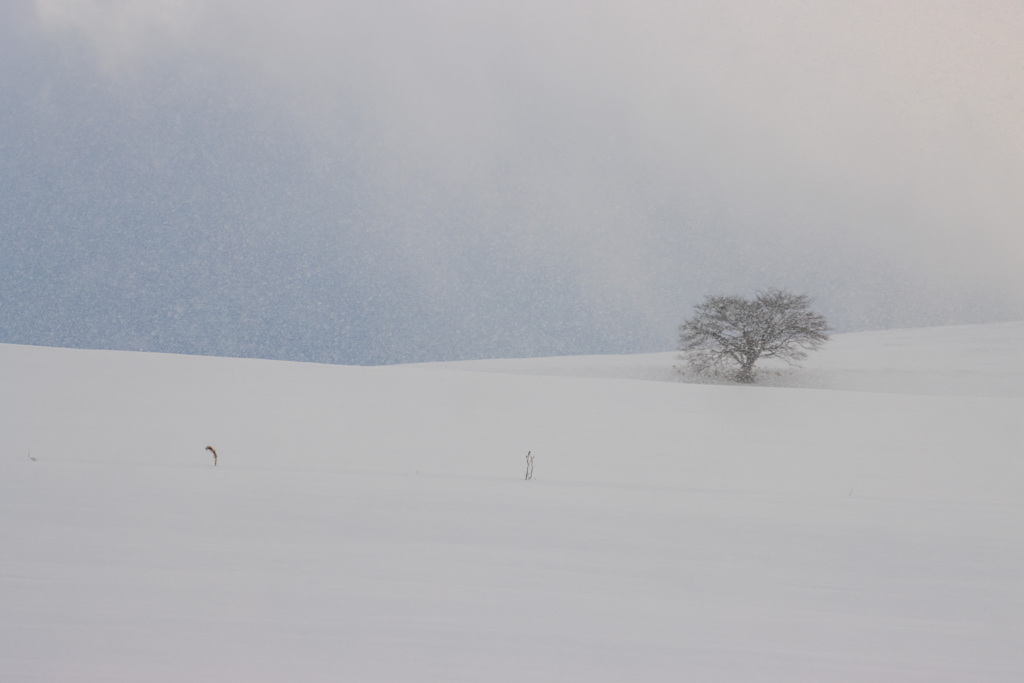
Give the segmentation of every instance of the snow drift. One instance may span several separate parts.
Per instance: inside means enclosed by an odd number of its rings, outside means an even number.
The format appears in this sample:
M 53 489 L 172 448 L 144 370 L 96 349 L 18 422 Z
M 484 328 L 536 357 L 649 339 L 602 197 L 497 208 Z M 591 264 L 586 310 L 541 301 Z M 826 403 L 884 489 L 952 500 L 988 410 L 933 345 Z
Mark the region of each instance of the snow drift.
M 14 681 L 526 681 L 865 681 L 1020 681 L 1024 675 L 1024 471 L 1024 323 L 839 335 L 801 371 L 781 371 L 769 387 L 686 384 L 671 371 L 675 354 L 489 361 L 368 368 L 0 345 L 0 679 Z M 523 482 L 527 450 L 537 456 L 534 481 Z M 216 469 L 206 445 L 220 453 Z

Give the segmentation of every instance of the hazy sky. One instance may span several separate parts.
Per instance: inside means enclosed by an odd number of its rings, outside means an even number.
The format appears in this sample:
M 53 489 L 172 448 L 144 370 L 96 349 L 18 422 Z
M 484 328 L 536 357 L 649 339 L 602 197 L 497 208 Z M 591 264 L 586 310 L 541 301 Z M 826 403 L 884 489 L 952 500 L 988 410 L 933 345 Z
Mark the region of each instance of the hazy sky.
M 685 2 L 515 1 L 6 0 L 0 11 L 0 341 L 366 363 L 495 356 L 673 349 L 677 326 L 704 295 L 781 286 L 808 293 L 838 330 L 1024 319 L 1024 4 L 1016 0 L 953 3 L 940 0 L 755 0 Z

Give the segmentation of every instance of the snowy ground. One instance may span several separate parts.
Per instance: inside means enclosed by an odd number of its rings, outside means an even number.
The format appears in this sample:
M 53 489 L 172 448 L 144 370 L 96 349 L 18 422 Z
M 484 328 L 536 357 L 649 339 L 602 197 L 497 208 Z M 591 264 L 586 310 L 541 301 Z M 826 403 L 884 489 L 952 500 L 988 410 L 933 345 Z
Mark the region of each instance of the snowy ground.
M 783 371 L 766 387 L 687 384 L 671 371 L 675 354 L 496 361 L 369 368 L 0 345 L 0 681 L 957 681 L 1024 681 L 1024 323 L 839 335 L 801 371 Z M 522 481 L 527 450 L 537 455 L 535 480 Z M 207 444 L 222 456 L 214 469 Z

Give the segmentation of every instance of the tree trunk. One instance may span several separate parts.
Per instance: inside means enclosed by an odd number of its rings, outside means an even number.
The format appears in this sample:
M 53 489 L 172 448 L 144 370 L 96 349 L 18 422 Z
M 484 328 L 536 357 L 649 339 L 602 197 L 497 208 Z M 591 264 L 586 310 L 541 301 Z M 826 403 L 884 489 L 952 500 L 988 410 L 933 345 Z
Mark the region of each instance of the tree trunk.
M 735 378 L 738 383 L 754 383 L 755 379 L 754 374 L 754 362 L 744 362 L 741 366 Z

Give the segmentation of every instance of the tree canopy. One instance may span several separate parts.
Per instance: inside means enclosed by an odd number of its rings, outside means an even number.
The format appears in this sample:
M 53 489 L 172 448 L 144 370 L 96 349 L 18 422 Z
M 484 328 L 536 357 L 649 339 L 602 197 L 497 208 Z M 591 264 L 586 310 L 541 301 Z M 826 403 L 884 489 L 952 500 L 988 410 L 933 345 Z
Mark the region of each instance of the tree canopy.
M 691 367 L 700 374 L 724 375 L 738 382 L 751 383 L 756 380 L 755 363 L 762 358 L 777 358 L 793 364 L 806 358 L 808 351 L 816 350 L 828 340 L 829 327 L 824 317 L 809 310 L 812 300 L 810 296 L 773 288 L 758 293 L 752 301 L 738 296 L 709 296 L 695 307 L 694 315 L 680 326 L 679 348 Z

